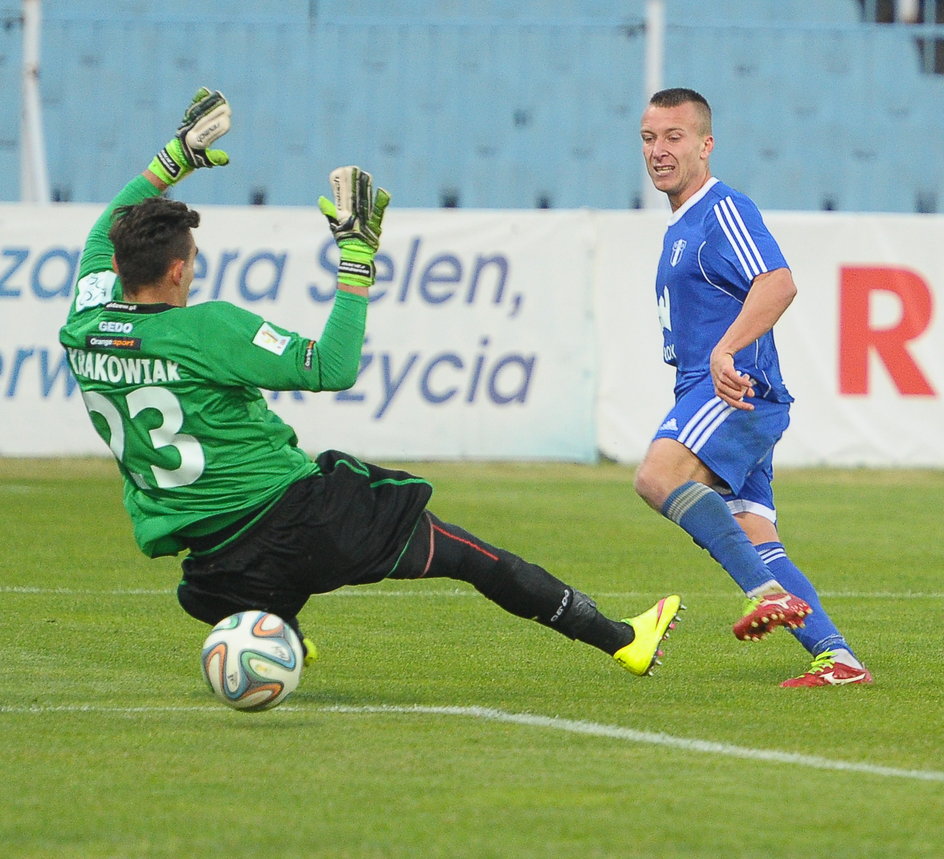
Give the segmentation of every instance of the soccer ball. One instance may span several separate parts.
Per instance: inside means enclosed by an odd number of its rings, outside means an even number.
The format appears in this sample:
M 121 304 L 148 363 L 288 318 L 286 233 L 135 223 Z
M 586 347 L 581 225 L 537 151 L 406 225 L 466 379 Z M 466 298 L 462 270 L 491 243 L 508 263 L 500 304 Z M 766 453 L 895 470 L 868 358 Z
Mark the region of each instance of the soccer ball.
M 213 628 L 203 645 L 201 663 L 204 677 L 215 695 L 228 706 L 243 711 L 256 711 L 272 708 L 286 699 L 297 688 L 302 670 L 304 650 L 296 632 L 275 614 L 255 610 L 237 613 L 222 620 Z

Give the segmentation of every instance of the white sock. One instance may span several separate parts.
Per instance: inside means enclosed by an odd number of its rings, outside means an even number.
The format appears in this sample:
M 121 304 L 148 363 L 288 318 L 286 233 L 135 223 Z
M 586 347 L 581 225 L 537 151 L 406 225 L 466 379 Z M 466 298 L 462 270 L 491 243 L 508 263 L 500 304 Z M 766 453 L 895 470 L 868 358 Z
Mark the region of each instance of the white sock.
M 860 661 L 847 649 L 837 649 L 832 652 L 833 657 L 836 661 L 853 668 L 860 669 L 864 667 Z
M 761 585 L 750 590 L 744 594 L 749 598 L 754 598 L 765 595 L 784 592 L 784 590 L 775 579 L 771 579 Z

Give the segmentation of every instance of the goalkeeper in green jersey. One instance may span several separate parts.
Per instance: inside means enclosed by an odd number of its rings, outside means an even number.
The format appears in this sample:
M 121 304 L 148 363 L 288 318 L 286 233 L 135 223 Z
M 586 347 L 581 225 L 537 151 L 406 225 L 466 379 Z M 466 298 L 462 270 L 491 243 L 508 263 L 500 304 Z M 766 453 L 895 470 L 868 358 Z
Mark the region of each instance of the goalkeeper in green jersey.
M 197 250 L 193 234 L 201 217 L 186 205 L 160 195 L 195 169 L 227 165 L 227 153 L 210 147 L 230 128 L 231 109 L 221 93 L 200 88 L 176 133 L 144 171 L 119 192 L 92 227 L 83 253 L 74 299 L 60 336 L 94 428 L 111 449 L 124 480 L 124 499 L 139 547 L 150 557 L 186 553 L 177 597 L 188 614 L 211 625 L 240 610 L 259 609 L 277 614 L 299 631 L 298 614 L 312 594 L 389 578 L 447 577 L 467 582 L 502 608 L 604 650 L 635 675 L 650 674 L 681 605 L 678 595 L 666 597 L 638 616 L 617 622 L 600 614 L 592 600 L 539 567 L 443 521 L 425 509 L 433 490 L 427 481 L 404 472 L 388 470 L 332 449 L 310 458 L 299 446 L 296 433 L 268 408 L 260 389 L 322 391 L 348 389 L 356 381 L 383 218 L 390 196 L 357 167 L 342 167 L 330 173 L 331 197 L 318 199 L 340 252 L 335 301 L 320 336 L 302 335 L 221 300 L 187 306 Z M 305 640 L 309 661 L 315 649 Z

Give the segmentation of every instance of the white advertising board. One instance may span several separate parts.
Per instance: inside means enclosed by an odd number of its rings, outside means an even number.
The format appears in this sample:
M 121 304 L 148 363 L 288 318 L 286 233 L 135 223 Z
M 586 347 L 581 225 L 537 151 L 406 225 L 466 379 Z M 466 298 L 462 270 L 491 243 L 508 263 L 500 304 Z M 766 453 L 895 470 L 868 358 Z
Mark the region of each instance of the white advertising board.
M 944 466 L 944 447 L 939 440 L 944 422 L 944 258 L 937 244 L 944 236 L 944 217 L 821 213 L 774 213 L 764 216 L 793 270 L 799 293 L 774 330 L 785 380 L 796 400 L 791 412 L 791 425 L 776 451 L 779 465 L 890 466 Z M 595 295 L 597 334 L 601 353 L 597 420 L 600 451 L 619 461 L 638 462 L 671 402 L 672 370 L 661 366 L 661 334 L 656 314 L 654 276 L 665 218 L 641 213 L 596 213 L 594 220 L 597 245 Z
M 302 445 L 313 451 L 336 446 L 366 457 L 409 459 L 446 457 L 593 460 L 596 455 L 591 291 L 585 287 L 592 239 L 587 218 L 564 212 L 390 212 L 368 317 L 368 332 L 359 381 L 351 390 L 335 394 L 272 394 L 272 408 L 297 429 Z M 6 206 L 0 206 L 0 455 L 42 455 L 104 453 L 104 446 L 91 430 L 56 338 L 67 310 L 82 243 L 99 210 L 89 206 Z M 332 299 L 337 249 L 318 210 L 204 207 L 196 236 L 200 250 L 191 301 L 222 299 L 244 306 L 273 322 L 318 339 Z
M 359 382 L 347 393 L 270 395 L 272 407 L 297 429 L 303 446 L 312 451 L 336 446 L 371 459 L 528 459 L 592 461 L 598 452 L 622 462 L 637 463 L 671 402 L 673 371 L 662 363 L 653 278 L 666 217 L 644 212 L 392 210 L 385 229 Z M 944 327 L 939 306 L 944 295 L 944 258 L 936 245 L 944 231 L 944 217 L 823 213 L 768 213 L 767 220 L 793 269 L 800 293 L 775 330 L 785 377 L 797 401 L 776 461 L 782 465 L 944 466 L 944 448 L 937 439 L 944 422 Z M 42 207 L 0 204 L 0 456 L 104 454 L 104 445 L 92 431 L 57 341 L 86 232 L 100 208 L 64 204 Z M 223 299 L 248 308 L 274 322 L 316 338 L 328 314 L 336 252 L 322 218 L 314 209 L 206 207 L 196 235 L 200 249 L 193 301 Z

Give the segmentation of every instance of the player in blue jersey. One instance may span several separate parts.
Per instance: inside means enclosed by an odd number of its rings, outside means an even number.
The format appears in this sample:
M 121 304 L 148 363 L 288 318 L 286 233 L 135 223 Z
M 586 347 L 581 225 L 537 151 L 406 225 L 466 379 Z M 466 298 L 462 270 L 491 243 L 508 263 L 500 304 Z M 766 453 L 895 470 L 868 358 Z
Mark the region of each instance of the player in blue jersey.
M 653 94 L 641 121 L 642 150 L 653 185 L 668 196 L 672 211 L 658 268 L 656 292 L 664 339 L 664 360 L 676 368 L 675 404 L 659 428 L 636 474 L 635 489 L 648 504 L 681 527 L 729 573 L 746 595 L 745 611 L 733 628 L 739 640 L 758 640 L 779 626 L 786 626 L 813 657 L 810 669 L 781 686 L 815 686 L 869 683 L 873 679 L 822 607 L 814 586 L 789 558 L 778 536 L 772 486 L 772 451 L 788 424 L 791 398 L 782 377 L 772 328 L 795 296 L 796 288 L 785 258 L 751 199 L 712 177 L 708 161 L 714 145 L 710 108 L 705 98 L 693 90 L 677 88 Z

